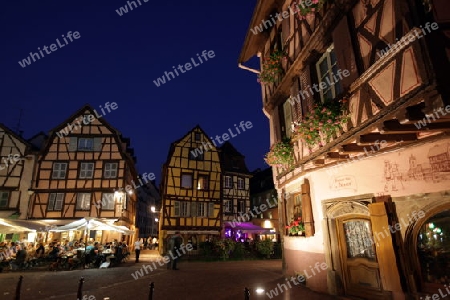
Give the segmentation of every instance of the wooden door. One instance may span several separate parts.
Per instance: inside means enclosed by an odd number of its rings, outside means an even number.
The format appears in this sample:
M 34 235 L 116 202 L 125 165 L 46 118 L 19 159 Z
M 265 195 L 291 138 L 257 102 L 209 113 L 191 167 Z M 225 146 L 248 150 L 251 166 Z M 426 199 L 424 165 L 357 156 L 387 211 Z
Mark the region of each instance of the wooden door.
M 342 266 L 345 295 L 361 297 L 365 299 L 389 299 L 384 296 L 375 246 L 373 242 L 373 238 L 371 222 L 369 216 L 361 215 L 348 215 L 337 219 L 337 232 Z

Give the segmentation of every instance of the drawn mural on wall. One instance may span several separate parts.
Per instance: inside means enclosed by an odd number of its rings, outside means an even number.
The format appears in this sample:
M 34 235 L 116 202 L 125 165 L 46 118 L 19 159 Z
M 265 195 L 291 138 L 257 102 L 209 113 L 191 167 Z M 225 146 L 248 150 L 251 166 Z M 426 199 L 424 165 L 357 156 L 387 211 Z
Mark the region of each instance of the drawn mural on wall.
M 403 151 L 373 159 L 369 163 L 382 167 L 376 169 L 371 175 L 374 180 L 380 182 L 379 190 L 376 193 L 377 196 L 399 193 L 414 190 L 414 187 L 420 186 L 424 183 L 429 184 L 441 184 L 445 181 L 450 181 L 450 141 L 445 142 L 426 147 L 418 147 L 412 151 L 410 150 Z M 337 176 L 333 176 L 329 184 L 330 190 L 339 191 L 337 190 L 349 189 L 357 193 L 361 178 L 357 176 L 345 174 Z

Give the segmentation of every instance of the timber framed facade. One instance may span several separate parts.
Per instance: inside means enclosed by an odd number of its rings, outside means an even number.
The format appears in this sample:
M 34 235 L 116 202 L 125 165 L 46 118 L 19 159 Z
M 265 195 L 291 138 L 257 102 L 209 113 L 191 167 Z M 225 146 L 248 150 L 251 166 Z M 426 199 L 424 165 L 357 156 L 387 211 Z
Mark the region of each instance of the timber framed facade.
M 9 218 L 14 216 L 20 219 L 25 219 L 27 215 L 29 197 L 29 190 L 32 179 L 33 170 L 35 161 L 35 155 L 33 154 L 31 144 L 2 124 L 0 124 L 0 218 Z
M 252 176 L 248 170 L 245 163 L 245 157 L 239 152 L 235 148 L 230 142 L 225 142 L 220 148 L 220 156 L 222 167 L 222 190 L 223 212 L 223 222 L 240 220 L 238 218 L 249 211 L 250 211 L 250 179 Z
M 275 184 L 279 197 L 280 229 L 282 233 L 284 269 L 288 276 L 317 263 L 327 265 L 327 272 L 318 273 L 306 282 L 310 288 L 335 294 L 375 299 L 416 299 L 437 293 L 450 283 L 450 227 L 449 184 L 450 84 L 446 73 L 450 66 L 450 10 L 445 0 L 421 1 L 407 0 L 327 0 L 315 11 L 302 15 L 294 1 L 273 1 L 259 0 L 255 9 L 239 60 L 240 66 L 254 56 L 259 56 L 262 65 L 267 57 L 276 51 L 284 52 L 287 59 L 280 61 L 282 71 L 272 81 L 261 86 L 263 109 L 270 122 L 270 144 L 291 138 L 294 164 L 288 168 L 273 167 Z M 348 106 L 349 120 L 328 139 L 322 135 L 316 144 L 307 144 L 304 137 L 295 134 L 291 129 L 313 114 L 314 105 L 340 101 Z M 304 237 L 290 237 L 284 228 L 299 214 L 303 218 L 306 233 Z M 288 12 L 259 33 L 252 29 L 270 19 L 277 13 Z
M 125 138 L 103 118 L 99 117 L 96 111 L 90 105 L 85 105 L 60 125 L 52 130 L 41 146 L 34 173 L 32 187 L 33 195 L 31 196 L 28 214 L 28 219 L 45 220 L 54 220 L 53 225 L 63 225 L 75 220 L 85 217 L 93 217 L 118 222 L 117 225 L 124 225 L 131 230 L 135 230 L 136 209 L 137 196 L 135 192 L 125 188 L 133 183 L 137 176 L 135 168 L 135 158 L 129 144 L 129 139 Z M 99 238 L 111 240 L 112 236 Z M 68 124 L 74 125 L 72 129 L 68 129 Z M 132 236 L 128 243 L 132 242 Z
M 183 237 L 184 243 L 191 242 L 196 251 L 199 243 L 216 236 L 220 236 L 222 217 L 222 202 L 221 167 L 219 151 L 201 128 L 196 126 L 182 138 L 172 143 L 167 160 L 163 167 L 163 177 L 160 190 L 162 204 L 160 224 L 160 251 L 164 251 L 165 239 L 178 230 Z

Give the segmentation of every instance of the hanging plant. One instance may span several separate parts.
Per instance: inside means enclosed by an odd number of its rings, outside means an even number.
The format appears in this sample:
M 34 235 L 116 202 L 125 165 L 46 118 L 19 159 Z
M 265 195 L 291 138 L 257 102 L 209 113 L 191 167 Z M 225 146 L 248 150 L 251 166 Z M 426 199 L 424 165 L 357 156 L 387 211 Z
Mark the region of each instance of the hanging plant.
M 327 1 L 328 0 L 312 0 L 308 1 L 300 0 L 300 4 L 298 4 L 294 3 L 295 8 L 296 6 L 298 18 L 301 20 L 305 19 L 309 15 L 314 15 L 314 13 L 321 9 Z M 311 5 L 306 5 L 309 3 Z
M 293 146 L 290 139 L 287 138 L 274 144 L 266 155 L 265 157 L 265 161 L 268 165 L 273 166 L 279 167 L 290 168 L 294 163 L 294 151 Z
M 279 50 L 274 50 L 268 57 L 264 58 L 262 65 L 262 70 L 258 77 L 258 82 L 262 84 L 272 83 L 278 80 L 279 75 L 283 74 L 284 71 L 282 67 L 282 62 L 287 59 L 287 55 L 283 51 Z
M 338 131 L 342 130 L 342 125 L 347 122 L 349 118 L 348 113 L 348 100 L 344 98 L 337 101 L 328 100 L 323 103 L 315 104 L 312 111 L 308 114 L 298 123 L 294 123 L 294 127 L 293 131 L 294 137 L 304 140 L 307 145 L 311 148 L 317 145 L 322 146 L 323 136 L 327 144 Z
M 302 235 L 305 230 L 305 227 L 303 222 L 302 221 L 301 217 L 298 217 L 298 218 L 291 221 L 290 224 L 291 225 L 286 226 L 286 230 L 287 228 L 289 232 L 289 235 Z

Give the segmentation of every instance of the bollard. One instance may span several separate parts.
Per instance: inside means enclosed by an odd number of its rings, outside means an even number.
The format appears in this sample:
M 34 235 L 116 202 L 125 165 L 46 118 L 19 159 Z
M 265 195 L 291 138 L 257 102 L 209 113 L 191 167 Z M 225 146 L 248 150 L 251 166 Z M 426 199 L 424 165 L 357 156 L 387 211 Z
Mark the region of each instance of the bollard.
M 244 289 L 244 293 L 245 297 L 244 299 L 246 300 L 250 300 L 250 291 L 247 287 Z
M 22 274 L 19 278 L 19 281 L 16 288 L 16 294 L 14 299 L 16 300 L 20 300 L 21 286 L 23 278 Z
M 82 300 L 83 296 L 82 295 L 82 287 L 84 282 L 84 278 L 82 276 L 79 281 L 78 289 L 77 294 L 77 300 Z
M 149 300 L 153 300 L 153 299 L 154 283 L 152 282 L 151 281 L 150 285 Z

